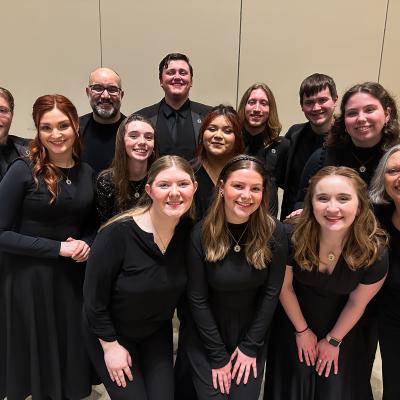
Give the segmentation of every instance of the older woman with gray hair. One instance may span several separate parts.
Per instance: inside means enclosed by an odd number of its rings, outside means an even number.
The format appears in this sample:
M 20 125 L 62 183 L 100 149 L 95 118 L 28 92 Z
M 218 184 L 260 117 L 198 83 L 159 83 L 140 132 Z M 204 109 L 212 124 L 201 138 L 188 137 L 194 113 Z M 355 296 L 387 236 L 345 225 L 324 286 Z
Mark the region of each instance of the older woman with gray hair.
M 379 331 L 379 339 L 382 358 L 383 382 L 383 400 L 394 400 L 400 399 L 400 386 L 398 382 L 398 362 L 400 355 L 400 250 L 400 145 L 396 145 L 388 150 L 383 156 L 379 163 L 372 181 L 370 192 L 370 197 L 375 207 L 376 214 L 382 226 L 390 234 L 389 265 L 389 272 L 385 283 L 380 294 Z

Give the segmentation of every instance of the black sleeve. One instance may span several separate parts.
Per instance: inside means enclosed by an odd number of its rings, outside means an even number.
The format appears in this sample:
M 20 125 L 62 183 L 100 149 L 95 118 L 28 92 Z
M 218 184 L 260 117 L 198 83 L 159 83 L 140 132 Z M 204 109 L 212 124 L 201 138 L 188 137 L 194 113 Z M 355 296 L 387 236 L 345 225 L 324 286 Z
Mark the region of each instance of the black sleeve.
M 212 369 L 224 367 L 229 361 L 230 357 L 222 340 L 208 301 L 208 286 L 206 272 L 206 265 L 201 244 L 201 230 L 198 224 L 192 233 L 188 251 L 188 294 L 189 302 L 194 320 L 198 329 L 201 339 L 209 357 Z
M 276 171 L 276 178 L 277 186 L 283 189 L 284 189 L 284 182 L 286 173 L 286 169 L 290 144 L 289 140 L 287 138 L 283 137 L 279 145 L 278 152 L 278 157 Z
M 17 221 L 18 221 L 21 213 L 24 199 L 27 193 L 27 189 L 32 183 L 32 176 L 30 168 L 24 160 L 17 160 L 11 166 L 1 182 L 0 187 L 0 250 L 10 253 L 31 256 L 50 258 L 58 258 L 61 244 L 60 241 L 39 237 L 30 236 L 19 233 L 13 230 Z
M 98 216 L 96 212 L 95 202 L 93 198 L 92 205 L 90 210 L 90 214 L 87 219 L 84 230 L 81 240 L 85 241 L 89 246 L 92 246 L 94 240 L 96 235 L 97 230 L 99 227 L 99 223 Z M 95 174 L 92 168 L 90 167 L 92 177 L 91 181 L 92 185 L 92 189 L 95 197 L 95 183 L 96 181 Z
M 109 220 L 114 214 L 115 201 L 114 190 L 114 185 L 112 184 L 111 177 L 107 174 L 103 174 L 98 177 L 96 184 L 96 189 L 95 193 L 96 201 L 96 206 L 98 217 L 100 224 L 103 224 Z
M 239 346 L 240 350 L 248 356 L 255 357 L 259 348 L 264 345 L 264 341 L 277 305 L 284 277 L 287 255 L 287 236 L 284 230 L 282 223 L 276 221 L 276 227 L 270 245 L 273 252 L 272 259 L 268 266 L 269 270 L 268 276 L 261 290 L 262 290 L 256 313 L 252 322 Z
M 125 249 L 124 233 L 122 228 L 123 223 L 117 222 L 101 230 L 97 236 L 93 244 L 87 264 L 84 285 L 84 311 L 89 325 L 92 331 L 97 337 L 107 341 L 111 341 L 116 340 L 117 336 L 112 320 L 109 307 L 114 282 L 122 266 Z
M 324 158 L 326 149 L 323 147 L 316 150 L 310 157 L 305 165 L 302 173 L 297 196 L 296 202 L 296 206 L 294 209 L 303 208 L 297 204 L 298 203 L 303 203 L 308 187 L 310 178 L 316 174 L 322 167 L 322 161 Z
M 384 249 L 380 257 L 376 260 L 374 264 L 367 268 L 366 268 L 360 283 L 368 285 L 369 284 L 373 284 L 379 281 L 387 274 L 389 266 L 388 250 Z

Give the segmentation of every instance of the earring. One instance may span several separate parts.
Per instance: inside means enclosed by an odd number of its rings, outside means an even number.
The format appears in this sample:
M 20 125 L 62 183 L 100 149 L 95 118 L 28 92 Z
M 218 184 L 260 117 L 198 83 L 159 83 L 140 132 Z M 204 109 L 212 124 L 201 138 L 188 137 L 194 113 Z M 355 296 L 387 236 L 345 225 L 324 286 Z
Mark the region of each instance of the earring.
M 222 189 L 220 189 L 219 193 L 222 198 L 224 195 L 224 193 Z

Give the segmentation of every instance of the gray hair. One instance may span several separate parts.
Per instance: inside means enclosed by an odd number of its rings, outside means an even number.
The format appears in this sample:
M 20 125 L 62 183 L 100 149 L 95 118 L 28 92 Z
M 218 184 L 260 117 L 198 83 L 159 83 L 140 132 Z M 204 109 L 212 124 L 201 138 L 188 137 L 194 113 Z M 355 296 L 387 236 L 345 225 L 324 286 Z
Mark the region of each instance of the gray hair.
M 369 193 L 371 202 L 374 204 L 388 204 L 393 201 L 386 192 L 384 182 L 384 178 L 386 170 L 387 163 L 390 157 L 394 154 L 400 151 L 400 145 L 398 144 L 388 149 L 386 153 L 382 157 L 376 169 L 373 177 L 371 183 Z

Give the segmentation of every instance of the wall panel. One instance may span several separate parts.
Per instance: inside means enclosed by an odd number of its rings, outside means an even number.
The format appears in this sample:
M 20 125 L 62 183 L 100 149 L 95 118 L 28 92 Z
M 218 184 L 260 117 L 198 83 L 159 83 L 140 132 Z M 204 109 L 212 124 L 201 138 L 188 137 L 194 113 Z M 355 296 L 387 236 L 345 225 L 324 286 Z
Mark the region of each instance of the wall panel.
M 280 116 L 285 131 L 292 123 L 302 122 L 304 118 L 299 106 L 298 91 L 301 81 L 307 76 L 315 72 L 327 73 L 335 79 L 340 94 L 352 84 L 367 80 L 377 80 L 386 6 L 386 2 L 371 0 L 337 0 L 329 3 L 318 0 L 305 0 L 296 2 L 289 0 L 243 0 L 242 39 L 239 96 L 255 81 L 264 81 L 270 85 L 277 98 Z

